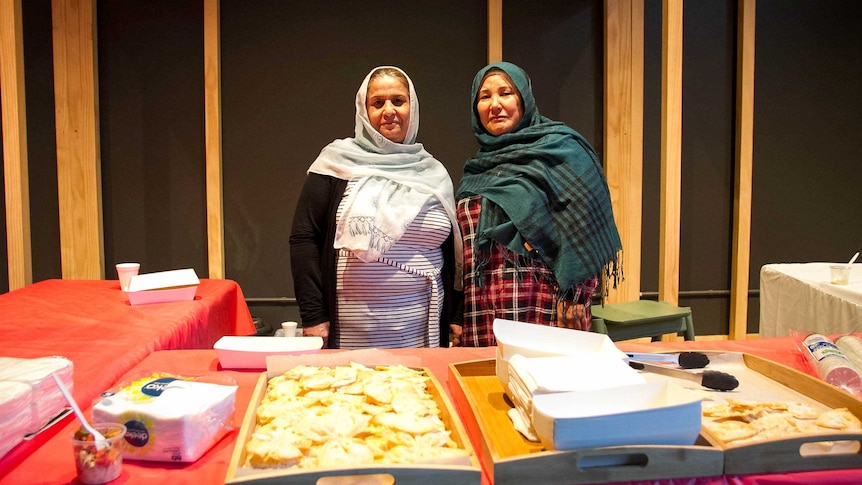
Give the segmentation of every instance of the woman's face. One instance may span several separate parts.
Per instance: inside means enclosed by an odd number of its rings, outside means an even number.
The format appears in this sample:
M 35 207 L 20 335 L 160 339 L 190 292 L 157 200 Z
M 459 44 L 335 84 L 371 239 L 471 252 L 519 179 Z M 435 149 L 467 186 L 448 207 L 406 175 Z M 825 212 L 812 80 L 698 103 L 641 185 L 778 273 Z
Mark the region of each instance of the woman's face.
M 409 90 L 400 79 L 388 75 L 384 75 L 369 82 L 366 101 L 368 116 L 373 127 L 390 141 L 400 143 L 404 141 L 410 121 L 410 111 Z
M 488 133 L 497 136 L 510 132 L 519 124 L 523 116 L 520 94 L 507 77 L 500 74 L 491 74 L 484 81 L 478 93 L 477 110 L 482 124 Z

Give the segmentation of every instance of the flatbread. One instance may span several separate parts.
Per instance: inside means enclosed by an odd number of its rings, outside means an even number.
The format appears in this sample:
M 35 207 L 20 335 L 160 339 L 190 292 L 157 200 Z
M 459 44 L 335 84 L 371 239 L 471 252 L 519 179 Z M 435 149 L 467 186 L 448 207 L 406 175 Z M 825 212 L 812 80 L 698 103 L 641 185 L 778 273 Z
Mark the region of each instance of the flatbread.
M 839 408 L 822 411 L 810 405 L 792 401 L 750 402 L 728 398 L 725 402 L 703 408 L 704 424 L 716 438 L 726 443 L 751 439 L 756 440 L 788 438 L 805 434 L 819 434 L 862 430 L 862 422 L 846 408 Z
M 718 439 L 724 442 L 731 442 L 753 437 L 757 434 L 757 430 L 747 422 L 735 420 L 726 420 L 724 421 L 710 423 L 707 427 Z
M 799 433 L 799 429 L 796 424 L 793 415 L 786 413 L 776 413 L 774 414 L 768 414 L 755 420 L 750 424 L 756 431 L 757 439 L 768 439 L 785 437 Z
M 821 413 L 820 411 L 809 405 L 796 402 L 788 402 L 788 410 L 795 418 L 803 420 L 815 420 Z
M 837 408 L 820 414 L 815 420 L 815 424 L 822 427 L 838 430 L 860 429 L 860 420 L 855 416 L 846 408 Z

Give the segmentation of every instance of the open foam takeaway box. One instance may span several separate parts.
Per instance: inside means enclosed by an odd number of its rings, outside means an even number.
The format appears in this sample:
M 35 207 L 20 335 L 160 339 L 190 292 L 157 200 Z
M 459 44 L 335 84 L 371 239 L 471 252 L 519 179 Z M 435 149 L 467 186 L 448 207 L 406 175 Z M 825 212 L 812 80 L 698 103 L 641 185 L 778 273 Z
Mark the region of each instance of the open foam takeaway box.
M 181 301 L 190 301 L 194 299 L 200 281 L 193 268 L 183 269 L 141 274 L 133 276 L 129 284 L 129 289 L 126 293 L 131 305 L 135 305 Z
M 701 408 L 700 399 L 671 382 L 636 382 L 623 371 L 634 371 L 626 365 L 626 357 L 606 335 L 497 319 L 493 325 L 498 346 L 495 359 L 450 364 L 448 384 L 456 406 L 460 411 L 486 473 L 494 484 L 540 483 L 550 485 L 651 480 L 721 475 L 723 470 L 722 450 L 698 442 Z M 527 370 L 548 365 L 556 371 L 527 386 L 520 385 L 520 358 L 528 359 Z M 517 430 L 512 411 L 525 407 L 523 414 L 533 422 L 538 440 Z M 529 393 L 543 382 L 541 388 L 552 392 Z

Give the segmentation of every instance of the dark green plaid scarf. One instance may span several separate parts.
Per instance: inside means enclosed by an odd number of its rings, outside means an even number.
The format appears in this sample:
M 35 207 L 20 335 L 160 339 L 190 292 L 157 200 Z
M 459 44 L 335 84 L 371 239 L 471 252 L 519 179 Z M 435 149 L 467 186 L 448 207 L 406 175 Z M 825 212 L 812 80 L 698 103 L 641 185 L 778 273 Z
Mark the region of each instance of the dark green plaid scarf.
M 603 170 L 595 151 L 581 135 L 564 124 L 542 117 L 535 106 L 529 79 L 524 71 L 511 63 L 498 63 L 488 66 L 477 74 L 473 84 L 473 129 L 481 147 L 476 156 L 466 162 L 457 198 L 481 194 L 483 201 L 474 246 L 477 264 L 481 266 L 495 241 L 517 254 L 542 261 L 552 269 L 562 292 L 599 275 L 607 276 L 615 286 L 622 272 L 620 262 L 622 246 L 614 219 L 609 192 Z M 498 136 L 489 135 L 482 126 L 475 108 L 477 94 L 486 72 L 494 67 L 507 73 L 519 90 L 524 106 L 524 119 L 512 132 Z

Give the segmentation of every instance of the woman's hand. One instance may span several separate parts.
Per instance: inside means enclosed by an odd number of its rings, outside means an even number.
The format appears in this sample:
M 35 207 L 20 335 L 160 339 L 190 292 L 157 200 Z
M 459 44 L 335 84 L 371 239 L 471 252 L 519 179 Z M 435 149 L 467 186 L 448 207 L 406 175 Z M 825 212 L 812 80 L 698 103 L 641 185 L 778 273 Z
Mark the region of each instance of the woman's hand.
M 323 347 L 326 348 L 328 339 L 330 323 L 329 321 L 312 326 L 308 327 L 302 327 L 302 337 L 311 336 L 320 336 L 323 340 Z
M 450 341 L 452 347 L 461 347 L 462 326 L 455 324 L 450 324 Z
M 577 304 L 571 301 L 561 300 L 558 305 L 558 326 L 561 327 L 585 331 L 590 331 L 590 322 L 587 316 L 585 305 L 581 304 Z

